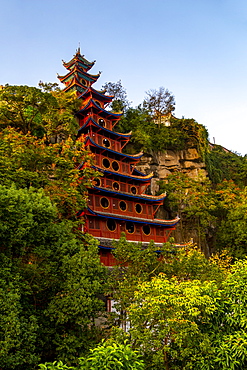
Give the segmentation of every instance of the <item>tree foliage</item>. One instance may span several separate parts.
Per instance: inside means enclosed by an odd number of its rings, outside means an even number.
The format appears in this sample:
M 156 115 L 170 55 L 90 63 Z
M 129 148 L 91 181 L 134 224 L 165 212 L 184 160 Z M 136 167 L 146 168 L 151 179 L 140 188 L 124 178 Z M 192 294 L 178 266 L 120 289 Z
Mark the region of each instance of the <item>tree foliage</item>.
M 163 87 L 161 87 L 157 90 L 152 89 L 146 92 L 146 97 L 144 100 L 143 104 L 144 106 L 152 115 L 155 118 L 159 121 L 159 125 L 161 123 L 160 120 L 162 115 L 166 115 L 173 112 L 175 109 L 175 99 L 171 92 Z
M 110 370 L 144 370 L 144 361 L 140 358 L 141 356 L 137 350 L 133 350 L 128 344 L 117 344 L 111 341 L 107 341 L 99 345 L 95 348 L 91 350 L 91 353 L 85 358 L 80 358 L 80 370 L 99 370 L 103 369 Z
M 94 319 L 102 308 L 102 303 L 97 297 L 101 292 L 104 279 L 104 269 L 100 264 L 97 252 L 97 244 L 89 238 L 83 240 L 77 237 L 73 230 L 73 222 L 66 220 L 59 220 L 56 208 L 42 190 L 7 188 L 1 185 L 0 198 L 0 225 L 1 263 L 3 270 L 9 272 L 1 275 L 1 298 L 0 305 L 2 312 L 1 317 L 3 321 L 2 334 L 2 347 L 5 351 L 0 367 L 15 369 L 27 368 L 29 364 L 34 364 L 38 358 L 46 358 L 57 356 L 68 361 L 75 361 L 79 352 L 82 355 L 97 331 L 95 326 Z M 20 350 L 20 355 L 14 356 Z
M 134 294 L 140 284 L 151 281 L 154 277 L 158 277 L 160 273 L 165 274 L 169 280 L 175 276 L 182 281 L 193 280 L 198 279 L 202 282 L 215 279 L 220 283 L 224 280 L 229 266 L 229 262 L 226 258 L 226 264 L 219 265 L 218 260 L 208 260 L 202 252 L 191 244 L 188 248 L 176 248 L 171 241 L 159 248 L 152 242 L 146 247 L 142 247 L 141 244 L 127 242 L 123 235 L 120 240 L 114 244 L 114 254 L 117 260 L 117 265 L 113 268 L 109 277 L 109 286 L 108 293 L 111 293 L 113 298 L 113 304 L 118 313 L 117 320 L 113 314 L 113 319 L 119 323 L 121 327 L 125 326 L 128 320 L 126 315 L 130 306 L 134 301 Z M 221 260 L 225 260 L 222 256 Z
M 83 142 L 74 140 L 77 124 L 72 113 L 78 103 L 72 95 L 66 94 L 58 89 L 43 85 L 45 91 L 27 86 L 5 86 L 0 94 L 0 247 L 1 274 L 0 297 L 1 325 L 0 332 L 1 349 L 0 356 L 0 367 L 5 370 L 33 368 L 38 361 L 59 358 L 73 363 L 94 343 L 101 339 L 100 329 L 96 328 L 95 319 L 100 313 L 103 307 L 102 301 L 99 297 L 103 289 L 105 272 L 99 261 L 97 244 L 94 239 L 79 232 L 81 224 L 76 215 L 86 206 L 87 188 L 97 173 L 91 168 L 92 156 L 85 148 Z
M 63 217 L 75 217 L 75 214 L 85 206 L 86 194 L 86 188 L 97 173 L 91 168 L 92 156 L 85 148 L 83 142 L 74 142 L 71 138 L 56 144 L 47 143 L 44 138 L 38 139 L 29 134 L 24 135 L 18 132 L 13 128 L 5 128 L 0 134 L 0 183 L 9 186 L 14 182 L 18 188 L 32 187 L 39 188 L 43 188 L 56 204 Z M 82 165 L 80 171 L 77 170 L 79 165 Z
M 81 234 L 77 213 L 86 206 L 87 188 L 97 174 L 91 167 L 93 158 L 80 141 L 75 141 L 77 126 L 74 114 L 79 103 L 74 94 L 65 94 L 53 84 L 41 84 L 39 89 L 23 86 L 5 86 L 0 92 L 0 340 L 0 368 L 4 370 L 31 369 L 41 361 L 43 369 L 95 368 L 138 369 L 148 369 L 159 369 L 238 370 L 246 368 L 246 306 L 245 293 L 247 264 L 245 260 L 236 262 L 232 268 L 230 255 L 243 258 L 246 253 L 246 159 L 217 148 L 209 151 L 207 130 L 192 119 L 176 119 L 170 116 L 170 126 L 156 125 L 153 116 L 172 112 L 175 104 L 173 95 L 168 90 L 150 91 L 145 104 L 134 109 L 129 107 L 125 90 L 120 82 L 104 85 L 109 94 L 117 94 L 111 109 L 115 111 L 123 110 L 124 114 L 116 129 L 123 132 L 132 131 L 133 135 L 128 150 L 162 151 L 173 149 L 197 148 L 203 160 L 207 160 L 211 181 L 202 177 L 195 181 L 183 174 L 173 174 L 161 187 L 168 195 L 165 207 L 170 215 L 178 214 L 181 218 L 180 225 L 187 227 L 189 222 L 196 226 L 202 242 L 212 233 L 214 241 L 213 248 L 223 252 L 208 259 L 196 247 L 178 248 L 170 242 L 158 248 L 153 242 L 144 247 L 135 243 L 128 243 L 123 236 L 115 246 L 114 253 L 118 261 L 117 266 L 107 272 L 99 262 L 97 242 L 90 236 Z M 107 331 L 96 325 L 96 319 L 103 320 L 104 305 L 100 297 L 103 291 L 112 299 L 116 311 L 105 324 Z M 131 324 L 128 334 L 116 329 L 115 324 Z M 110 337 L 109 341 L 97 345 L 104 336 Z M 79 356 L 84 356 L 79 365 Z M 223 251 L 227 247 L 230 253 Z
M 108 107 L 110 109 L 115 112 L 122 112 L 126 111 L 129 107 L 130 106 L 130 102 L 128 101 L 127 96 L 126 90 L 122 85 L 121 79 L 115 83 L 111 82 L 105 83 L 102 87 L 103 91 L 104 89 L 108 95 L 113 96 L 113 100 Z
M 142 348 L 143 353 L 145 353 L 146 361 L 151 363 L 149 368 L 158 369 L 174 369 L 181 368 L 185 369 L 198 368 L 197 363 L 202 361 L 203 357 L 207 358 L 213 352 L 210 341 L 210 335 L 202 328 L 209 326 L 210 318 L 217 310 L 217 301 L 220 294 L 215 283 L 211 282 L 201 282 L 197 280 L 180 282 L 176 278 L 168 279 L 163 274 L 158 277 L 153 278 L 151 282 L 146 282 L 141 285 L 135 293 L 134 300 L 128 311 L 131 324 L 130 335 L 134 348 Z
M 246 352 L 246 321 L 245 282 L 247 267 L 246 260 L 237 262 L 232 266 L 231 261 L 226 254 L 208 259 L 196 249 L 190 248 L 186 250 L 175 248 L 168 244 L 162 248 L 158 256 L 151 244 L 148 248 L 136 248 L 130 242 L 129 249 L 126 241 L 122 239 L 116 249 L 116 254 L 119 258 L 119 264 L 115 269 L 115 275 L 113 291 L 118 302 L 116 315 L 118 319 L 127 321 L 129 329 L 125 334 L 121 329 L 113 330 L 112 334 L 116 341 L 122 344 L 124 339 L 143 356 L 146 369 L 167 369 L 171 370 L 188 369 L 208 370 L 212 368 L 218 370 L 226 370 L 230 368 L 237 370 L 245 368 L 247 359 Z
M 57 141 L 58 137 L 63 138 L 76 133 L 78 125 L 74 117 L 74 114 L 79 106 L 78 100 L 75 94 L 66 93 L 58 89 L 54 91 L 48 92 L 49 89 L 42 90 L 34 87 L 24 86 L 14 86 L 6 85 L 0 92 L 0 122 L 1 128 L 5 128 L 9 126 L 14 128 L 25 135 L 29 133 L 39 138 L 46 137 L 47 140 Z
M 225 180 L 232 180 L 238 185 L 242 187 L 247 185 L 247 158 L 239 155 L 235 153 L 229 151 L 219 146 L 214 146 L 207 154 L 205 158 L 208 173 L 209 177 L 213 184 L 218 184 Z

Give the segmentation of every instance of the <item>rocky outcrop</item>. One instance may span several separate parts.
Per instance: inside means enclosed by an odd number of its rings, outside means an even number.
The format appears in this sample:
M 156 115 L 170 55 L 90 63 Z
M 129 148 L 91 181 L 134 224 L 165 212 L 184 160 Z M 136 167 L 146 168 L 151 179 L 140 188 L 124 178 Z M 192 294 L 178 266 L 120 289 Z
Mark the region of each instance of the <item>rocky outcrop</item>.
M 159 189 L 158 181 L 162 180 L 165 181 L 167 176 L 177 171 L 188 174 L 187 175 L 194 180 L 207 176 L 206 166 L 196 148 L 192 147 L 185 150 L 177 151 L 168 150 L 165 152 L 146 154 L 144 155 L 138 165 L 138 170 L 147 174 L 151 172 L 154 172 L 154 177 L 151 182 L 151 187 L 148 191 L 152 194 L 155 195 Z M 202 241 L 197 225 L 181 220 L 172 235 L 177 243 L 182 243 L 187 242 L 192 239 L 203 250 L 206 255 L 209 255 L 208 245 L 207 240 L 209 239 L 208 234 Z M 175 215 L 169 213 L 167 209 L 161 207 L 158 212 L 157 217 L 167 219 L 165 218 L 175 217 Z
M 201 157 L 196 148 L 190 148 L 180 151 L 176 151 L 168 150 L 164 152 L 154 152 L 150 154 L 144 154 L 144 155 L 138 165 L 138 170 L 142 172 L 147 174 L 153 171 L 154 177 L 151 186 L 151 193 L 154 194 L 158 189 L 157 181 L 165 180 L 168 175 L 173 173 L 177 171 L 188 174 L 189 177 L 196 179 L 200 176 L 201 177 L 207 176 L 207 173 L 205 163 L 203 163 Z

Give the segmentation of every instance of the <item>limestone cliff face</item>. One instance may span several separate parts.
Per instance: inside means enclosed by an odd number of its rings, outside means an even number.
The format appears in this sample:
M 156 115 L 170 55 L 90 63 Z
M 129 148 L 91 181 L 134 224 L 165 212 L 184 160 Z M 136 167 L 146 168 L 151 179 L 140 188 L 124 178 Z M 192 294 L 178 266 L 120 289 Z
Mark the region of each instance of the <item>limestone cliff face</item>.
M 142 172 L 147 174 L 153 171 L 154 175 L 151 186 L 151 193 L 155 194 L 158 189 L 157 181 L 165 180 L 168 175 L 176 171 L 188 174 L 189 177 L 196 179 L 200 176 L 207 176 L 206 167 L 201 158 L 196 148 L 189 148 L 185 150 L 177 151 L 168 150 L 165 152 L 154 152 L 151 154 L 144 154 L 139 163 L 137 169 Z
M 154 196 L 159 189 L 158 181 L 162 180 L 165 181 L 167 176 L 177 171 L 185 173 L 191 178 L 196 179 L 206 176 L 207 176 L 206 166 L 196 148 L 191 147 L 186 150 L 177 151 L 167 150 L 166 152 L 160 153 L 155 152 L 151 154 L 145 154 L 139 163 L 137 169 L 142 172 L 147 174 L 153 172 L 155 177 L 152 179 L 150 191 Z M 177 243 L 181 243 L 186 242 L 192 239 L 204 252 L 207 255 L 209 255 L 207 238 L 202 241 L 196 225 L 184 222 L 181 219 L 172 235 Z M 161 207 L 156 216 L 159 218 L 169 219 L 175 217 L 175 214 L 171 214 L 163 207 Z

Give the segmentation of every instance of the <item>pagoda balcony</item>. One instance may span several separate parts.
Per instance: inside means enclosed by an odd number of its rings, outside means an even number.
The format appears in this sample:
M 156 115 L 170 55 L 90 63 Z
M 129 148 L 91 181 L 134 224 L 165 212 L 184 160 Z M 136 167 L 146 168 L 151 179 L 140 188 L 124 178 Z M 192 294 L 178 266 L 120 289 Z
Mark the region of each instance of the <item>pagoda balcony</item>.
M 143 195 L 148 185 L 147 184 L 141 185 L 140 184 L 136 185 L 132 183 L 121 182 L 121 181 L 105 177 L 95 179 L 94 186 L 103 188 L 115 191 L 116 193 L 119 192 L 138 196 L 139 195 Z
M 96 194 L 90 194 L 88 200 L 88 205 L 93 211 L 98 212 L 104 212 L 107 214 L 112 214 L 121 215 L 124 217 L 132 217 L 137 218 L 141 220 L 142 218 L 146 219 L 153 220 L 156 211 L 156 207 L 150 204 L 146 204 L 145 202 L 139 202 L 130 200 L 126 200 L 115 198 L 108 196 L 104 196 Z
M 133 169 L 132 167 L 131 169 L 130 163 L 128 163 L 121 161 L 117 161 L 117 160 L 113 158 L 109 158 L 104 155 L 95 153 L 95 158 L 94 158 L 96 166 L 106 170 L 116 172 L 117 175 L 117 173 L 128 174 L 128 175 L 132 173 Z
M 165 243 L 168 239 L 171 233 L 176 227 L 172 227 L 168 228 L 143 225 L 135 222 L 134 227 L 132 222 L 126 222 L 116 223 L 114 231 L 109 229 L 108 221 L 103 219 L 100 220 L 96 218 L 90 217 L 88 219 L 88 232 L 97 238 L 104 238 L 111 239 L 115 240 L 120 239 L 121 235 L 124 233 L 128 241 L 133 241 L 137 242 L 148 243 L 152 240 L 156 243 Z
M 118 152 L 121 152 L 121 144 L 120 142 L 109 138 L 105 136 L 101 135 L 97 133 L 92 133 L 90 135 L 95 143 L 99 145 Z

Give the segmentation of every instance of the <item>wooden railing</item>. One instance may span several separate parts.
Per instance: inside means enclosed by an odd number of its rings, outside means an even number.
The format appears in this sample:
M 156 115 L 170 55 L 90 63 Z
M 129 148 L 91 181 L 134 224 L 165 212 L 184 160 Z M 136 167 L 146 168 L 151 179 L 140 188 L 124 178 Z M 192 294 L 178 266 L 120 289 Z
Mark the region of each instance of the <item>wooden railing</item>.
M 94 142 L 101 146 L 103 146 L 107 148 L 107 149 L 111 149 L 118 152 L 121 152 L 121 146 L 120 142 L 117 141 L 106 137 L 102 135 L 96 133 L 92 133 L 91 136 Z
M 116 159 L 106 157 L 100 154 L 95 154 L 95 161 L 96 165 L 107 170 L 113 171 L 117 173 L 130 174 L 132 170 L 129 163 L 124 162 L 115 160 Z M 105 164 L 108 164 L 107 159 L 109 162 L 109 166 Z
M 127 200 L 119 199 L 115 197 L 113 198 L 105 196 L 94 194 L 90 194 L 89 197 L 88 204 L 91 209 L 95 211 L 104 212 L 112 214 L 116 214 L 120 215 L 125 218 L 128 217 L 135 217 L 141 219 L 141 218 L 148 219 L 153 219 L 154 215 L 154 209 L 152 205 L 142 202 Z
M 138 184 L 138 186 L 129 183 L 118 181 L 104 177 L 102 177 L 97 180 L 94 184 L 94 185 L 118 192 L 119 191 L 120 192 L 129 193 L 133 195 L 141 195 L 145 192 L 147 185 L 142 185 Z

